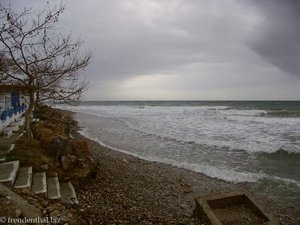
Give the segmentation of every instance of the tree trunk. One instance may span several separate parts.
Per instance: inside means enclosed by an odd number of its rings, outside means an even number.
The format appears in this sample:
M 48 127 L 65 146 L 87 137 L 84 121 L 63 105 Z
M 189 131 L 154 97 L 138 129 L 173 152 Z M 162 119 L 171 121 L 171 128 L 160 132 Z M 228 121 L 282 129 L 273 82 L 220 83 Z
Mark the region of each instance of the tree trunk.
M 31 92 L 29 94 L 29 105 L 28 109 L 25 114 L 26 134 L 27 132 L 28 141 L 31 145 L 32 144 L 33 138 L 33 136 L 30 123 L 31 121 L 30 116 L 32 113 L 34 106 L 34 94 L 35 93 Z

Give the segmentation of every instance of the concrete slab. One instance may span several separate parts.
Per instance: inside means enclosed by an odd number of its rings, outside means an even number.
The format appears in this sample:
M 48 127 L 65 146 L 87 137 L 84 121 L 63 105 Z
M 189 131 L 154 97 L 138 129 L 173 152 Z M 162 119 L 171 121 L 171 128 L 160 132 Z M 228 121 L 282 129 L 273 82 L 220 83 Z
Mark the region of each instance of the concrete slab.
M 47 189 L 46 174 L 45 172 L 40 172 L 38 173 L 34 173 L 33 175 L 32 184 L 32 188 L 31 188 L 34 193 L 39 194 L 45 194 L 47 193 Z
M 32 167 L 22 167 L 21 169 L 20 167 L 14 186 L 14 188 L 31 188 L 32 180 Z
M 62 202 L 69 204 L 74 204 L 78 205 L 79 203 L 76 194 L 75 190 L 70 180 L 69 182 L 61 184 L 61 198 Z
M 10 161 L 12 162 L 7 162 L 0 164 L 0 182 L 5 183 L 7 183 L 12 186 L 13 185 L 16 178 L 19 167 L 19 161 Z
M 228 193 L 208 196 L 203 198 L 199 198 L 195 199 L 196 205 L 195 213 L 206 221 L 209 225 L 237 225 L 241 224 L 250 225 L 258 225 L 262 224 L 267 225 L 278 225 L 279 223 L 260 206 L 256 203 L 250 193 L 232 192 L 234 193 Z
M 47 195 L 48 199 L 60 199 L 61 197 L 60 188 L 60 184 L 58 178 L 59 177 L 48 177 L 47 180 Z

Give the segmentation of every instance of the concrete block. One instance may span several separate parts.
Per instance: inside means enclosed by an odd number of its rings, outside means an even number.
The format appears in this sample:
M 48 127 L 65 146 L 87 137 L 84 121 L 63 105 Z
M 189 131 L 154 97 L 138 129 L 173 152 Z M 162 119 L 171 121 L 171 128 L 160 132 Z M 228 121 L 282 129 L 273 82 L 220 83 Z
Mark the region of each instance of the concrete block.
M 62 202 L 69 204 L 74 204 L 78 205 L 79 203 L 76 194 L 75 189 L 71 182 L 70 181 L 66 183 L 62 183 L 61 188 L 61 196 Z
M 196 206 L 195 213 L 203 219 L 210 225 L 239 225 L 243 224 L 248 225 L 258 225 L 262 224 L 267 225 L 279 225 L 279 223 L 269 214 L 260 206 L 254 201 L 253 197 L 248 193 L 235 192 L 223 194 L 213 195 L 202 198 L 195 198 Z
M 26 188 L 30 189 L 31 188 L 32 180 L 32 167 L 24 167 L 20 168 L 20 169 L 14 185 L 14 188 Z
M 47 178 L 47 195 L 48 199 L 60 199 L 61 197 L 60 188 L 60 184 L 58 178 L 59 177 L 51 177 Z
M 33 174 L 32 185 L 32 191 L 37 194 L 45 194 L 47 193 L 47 189 L 46 174 L 45 172 L 41 172 L 39 173 L 35 173 Z
M 10 161 L 12 162 L 7 162 L 0 164 L 0 182 L 5 183 L 7 183 L 12 186 L 14 184 L 17 174 L 17 173 L 19 169 L 19 161 Z

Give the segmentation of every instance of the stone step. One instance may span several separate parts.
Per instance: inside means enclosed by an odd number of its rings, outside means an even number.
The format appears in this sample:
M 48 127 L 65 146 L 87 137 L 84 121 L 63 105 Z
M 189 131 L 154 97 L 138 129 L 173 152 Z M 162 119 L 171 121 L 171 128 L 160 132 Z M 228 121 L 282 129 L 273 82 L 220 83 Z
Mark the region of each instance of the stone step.
M 69 204 L 79 204 L 76 194 L 75 190 L 70 180 L 69 182 L 61 184 L 61 190 L 60 188 L 61 194 L 61 198 L 62 202 Z
M 46 174 L 45 172 L 38 172 L 33 174 L 32 184 L 32 188 L 31 188 L 34 193 L 39 194 L 45 194 L 47 193 L 47 189 Z
M 20 168 L 20 169 L 14 185 L 14 188 L 31 188 L 32 180 L 32 167 L 24 167 Z
M 0 158 L 0 163 L 7 161 L 6 160 L 6 156 L 5 155 L 1 155 Z
M 0 182 L 7 183 L 12 186 L 13 186 L 15 180 L 17 175 L 17 173 L 19 169 L 19 161 L 12 161 L 10 162 L 5 162 L 1 164 L 0 165 Z
M 48 199 L 60 199 L 61 197 L 60 188 L 60 184 L 57 176 L 55 177 L 48 177 L 47 180 L 47 195 Z

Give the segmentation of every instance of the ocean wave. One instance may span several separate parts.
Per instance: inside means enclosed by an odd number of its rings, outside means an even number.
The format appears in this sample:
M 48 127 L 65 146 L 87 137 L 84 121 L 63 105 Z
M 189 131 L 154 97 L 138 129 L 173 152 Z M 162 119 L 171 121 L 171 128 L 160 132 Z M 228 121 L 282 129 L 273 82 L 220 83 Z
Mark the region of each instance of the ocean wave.
M 287 118 L 285 117 L 289 118 L 291 117 L 292 118 L 296 117 L 296 118 L 300 117 L 300 110 L 273 110 L 271 111 L 262 112 L 261 115 L 261 116 L 268 117 L 272 117 Z
M 83 128 L 78 132 L 83 136 L 100 144 L 103 146 L 107 147 L 125 154 L 134 156 L 138 158 L 152 162 L 158 162 L 167 164 L 199 173 L 203 174 L 209 177 L 218 179 L 233 183 L 253 183 L 257 182 L 262 183 L 281 183 L 292 187 L 298 189 L 300 188 L 300 183 L 293 179 L 284 178 L 277 176 L 269 175 L 262 172 L 237 171 L 232 168 L 213 166 L 206 164 L 201 164 L 186 162 L 185 161 L 181 162 L 173 159 L 157 157 L 158 156 L 144 155 L 137 153 L 131 152 L 127 150 L 113 147 L 96 138 L 89 135 L 89 131 L 87 128 Z M 290 153 L 282 149 L 268 155 L 275 157 L 285 157 L 292 158 L 296 156 L 300 158 L 300 153 Z
M 252 109 L 245 110 L 247 109 L 235 109 L 227 108 L 227 109 L 221 112 L 221 113 L 226 115 L 241 116 L 251 116 L 249 117 L 264 115 L 262 114 L 268 113 L 264 110 Z
M 299 199 L 300 183 L 300 182 L 293 179 L 289 179 L 276 176 L 266 175 L 262 177 L 255 183 L 255 186 L 260 186 L 260 188 L 265 189 L 269 192 L 271 191 L 279 192 L 275 195 L 280 195 L 285 194 L 290 195 L 294 192 Z M 284 192 L 281 190 L 285 190 Z
M 262 153 L 258 153 L 270 159 L 277 160 L 279 160 L 296 161 L 300 162 L 300 152 L 292 151 L 281 148 L 277 150 L 277 151 L 269 153 L 264 152 Z
M 221 168 L 204 164 L 203 165 L 194 163 L 184 162 L 180 162 L 173 159 L 164 158 L 156 157 L 157 156 L 142 155 L 135 153 L 122 149 L 112 147 L 101 141 L 97 138 L 94 138 L 89 135 L 88 130 L 84 128 L 79 133 L 84 136 L 104 146 L 123 153 L 130 155 L 149 161 L 154 162 L 158 162 L 172 165 L 177 167 L 187 169 L 196 172 L 201 173 L 209 177 L 218 179 L 234 183 L 251 182 L 255 182 L 262 178 L 264 174 L 258 174 L 249 172 L 235 171 L 232 169 L 223 167 Z

